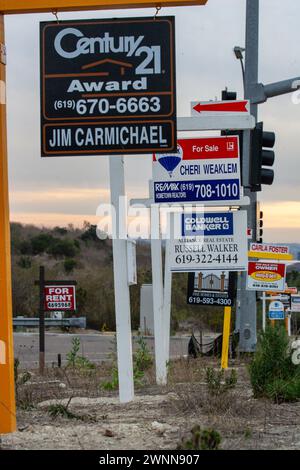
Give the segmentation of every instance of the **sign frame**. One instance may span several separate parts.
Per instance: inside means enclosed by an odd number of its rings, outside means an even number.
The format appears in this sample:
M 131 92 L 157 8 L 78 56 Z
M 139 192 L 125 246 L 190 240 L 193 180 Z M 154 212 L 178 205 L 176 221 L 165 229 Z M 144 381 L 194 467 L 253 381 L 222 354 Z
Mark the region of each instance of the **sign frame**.
M 131 1 L 125 0 L 83 0 L 69 0 L 0 0 L 0 13 L 5 14 L 18 14 L 35 13 L 52 12 L 97 10 L 106 9 L 104 10 L 117 9 L 142 8 L 156 8 L 158 2 L 146 0 L 135 0 Z M 168 7 L 177 6 L 204 6 L 208 0 L 162 0 L 158 5 Z
M 153 155 L 153 178 L 151 182 L 155 204 L 190 204 L 195 203 L 207 206 L 224 205 L 238 205 L 242 202 L 243 190 L 241 183 L 240 150 L 239 141 L 239 135 L 227 136 L 187 138 L 177 139 L 177 154 L 159 153 Z
M 272 260 L 293 260 L 293 255 L 289 253 L 289 247 L 286 245 L 271 244 L 252 242 L 250 246 L 248 254 L 249 258 L 271 259 Z
M 240 211 L 204 212 L 205 219 L 204 228 L 202 223 L 203 213 L 197 212 L 196 215 L 200 217 L 202 216 L 200 224 L 196 223 L 196 230 L 200 226 L 202 236 L 199 229 L 197 236 L 183 235 L 184 231 L 182 222 L 180 232 L 181 236 L 175 240 L 175 234 L 171 233 L 172 238 L 170 245 L 170 268 L 172 272 L 186 272 L 214 270 L 218 271 L 222 270 L 235 271 L 246 271 L 248 266 L 248 260 L 247 256 L 248 242 L 246 235 L 247 228 L 247 214 L 245 210 L 238 210 Z M 224 217 L 217 223 L 218 218 L 229 215 L 233 217 L 229 219 Z M 207 220 L 211 221 L 209 228 L 209 232 L 206 231 Z M 185 217 L 190 214 L 185 212 L 181 216 Z M 208 235 L 212 230 L 214 234 Z M 241 238 L 240 234 L 246 234 Z M 194 213 L 190 213 L 192 217 Z M 214 222 L 214 226 L 210 225 Z
M 79 20 L 40 22 L 41 78 L 41 157 L 134 154 L 144 154 L 156 152 L 175 152 L 177 142 L 175 26 L 175 16 L 164 16 L 155 18 L 149 17 Z
M 248 265 L 248 269 L 247 290 L 268 292 L 269 291 L 280 292 L 284 289 L 285 283 L 286 269 L 286 265 L 283 263 L 267 262 L 257 261 L 257 262 L 249 260 Z M 255 273 L 265 273 L 264 277 L 268 279 L 264 281 L 255 277 Z M 274 278 L 277 273 L 277 279 Z M 280 277 L 278 280 L 278 275 Z M 273 280 L 270 279 L 273 277 Z
M 59 280 L 55 283 L 49 283 L 49 281 L 46 281 L 43 287 L 44 299 L 44 311 L 47 312 L 56 311 L 74 313 L 77 311 L 76 296 L 76 281 L 65 283 L 59 283 Z M 64 307 L 48 307 L 51 302 L 46 300 L 46 289 L 50 289 L 51 288 L 72 288 L 72 308 Z
M 284 320 L 285 316 L 285 311 L 283 303 L 280 301 L 274 301 L 270 303 L 268 311 L 268 316 L 270 320 Z

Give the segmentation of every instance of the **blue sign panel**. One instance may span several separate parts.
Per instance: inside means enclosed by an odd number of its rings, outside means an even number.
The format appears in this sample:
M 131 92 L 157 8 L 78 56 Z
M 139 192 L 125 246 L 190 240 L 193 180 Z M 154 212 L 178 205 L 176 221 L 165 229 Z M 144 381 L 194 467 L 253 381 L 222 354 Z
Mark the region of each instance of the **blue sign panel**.
M 233 236 L 233 213 L 228 213 L 220 212 L 222 213 L 213 212 L 204 214 L 198 213 L 186 213 L 182 214 L 182 236 Z
M 269 319 L 274 320 L 284 320 L 285 317 L 284 312 L 285 311 L 269 311 Z
M 221 201 L 238 200 L 240 197 L 239 179 L 228 179 L 226 180 L 219 180 L 185 181 L 173 181 L 169 182 L 163 181 L 154 183 L 154 195 L 156 203 L 169 202 L 192 202 L 199 201 L 203 202 L 214 201 Z

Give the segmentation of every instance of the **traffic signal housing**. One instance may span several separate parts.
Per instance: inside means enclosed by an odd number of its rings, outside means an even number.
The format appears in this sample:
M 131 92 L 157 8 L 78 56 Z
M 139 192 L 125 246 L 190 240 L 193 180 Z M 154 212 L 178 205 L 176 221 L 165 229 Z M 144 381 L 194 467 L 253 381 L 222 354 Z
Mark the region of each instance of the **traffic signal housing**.
M 263 211 L 262 211 L 258 209 L 257 215 L 256 234 L 256 239 L 257 243 L 262 243 L 263 241 Z
M 272 185 L 274 178 L 274 171 L 270 167 L 274 166 L 275 154 L 273 150 L 272 150 L 275 144 L 275 132 L 267 132 L 263 130 L 263 122 L 259 122 L 251 133 L 251 142 L 250 165 L 250 184 L 252 192 L 262 191 L 261 185 Z
M 221 97 L 222 101 L 232 101 L 237 100 L 237 93 L 235 92 L 231 92 L 226 89 L 224 90 L 222 90 L 222 95 Z

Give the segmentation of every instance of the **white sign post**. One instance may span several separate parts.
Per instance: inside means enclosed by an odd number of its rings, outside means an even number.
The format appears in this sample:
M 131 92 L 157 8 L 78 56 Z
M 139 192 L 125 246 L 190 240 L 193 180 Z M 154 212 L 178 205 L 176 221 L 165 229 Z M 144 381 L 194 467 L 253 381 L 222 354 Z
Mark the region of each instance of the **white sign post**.
M 112 217 L 113 231 L 113 260 L 115 303 L 116 325 L 118 367 L 119 389 L 119 394 L 120 402 L 124 403 L 132 401 L 134 397 L 133 365 L 132 354 L 131 318 L 130 307 L 130 301 L 128 275 L 127 244 L 127 237 L 121 238 L 120 235 L 125 229 L 125 235 L 127 235 L 126 229 L 127 225 L 126 212 L 120 208 L 120 197 L 125 195 L 124 168 L 124 160 L 122 156 L 114 156 L 109 158 L 110 166 L 110 175 L 111 203 L 115 210 L 115 216 Z

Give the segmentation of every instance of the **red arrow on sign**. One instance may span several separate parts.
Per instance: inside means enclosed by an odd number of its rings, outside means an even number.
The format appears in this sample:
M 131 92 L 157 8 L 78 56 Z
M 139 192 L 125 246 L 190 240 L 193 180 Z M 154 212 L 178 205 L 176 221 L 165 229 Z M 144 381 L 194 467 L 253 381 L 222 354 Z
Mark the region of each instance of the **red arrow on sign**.
M 203 103 L 199 103 L 192 108 L 199 113 L 204 112 L 239 112 L 241 113 L 248 112 L 247 107 L 248 101 L 246 100 L 242 100 L 244 101 L 230 101 L 232 102 L 227 101 L 219 102 Z

